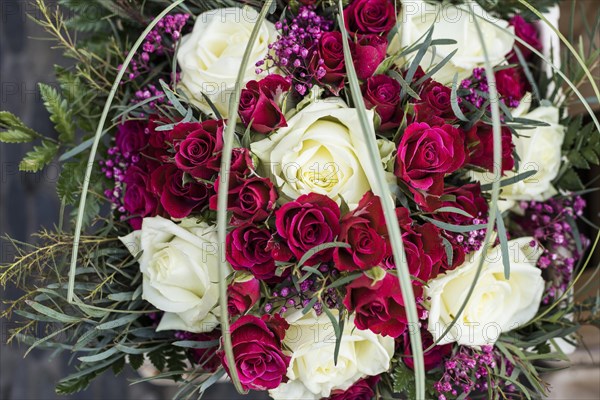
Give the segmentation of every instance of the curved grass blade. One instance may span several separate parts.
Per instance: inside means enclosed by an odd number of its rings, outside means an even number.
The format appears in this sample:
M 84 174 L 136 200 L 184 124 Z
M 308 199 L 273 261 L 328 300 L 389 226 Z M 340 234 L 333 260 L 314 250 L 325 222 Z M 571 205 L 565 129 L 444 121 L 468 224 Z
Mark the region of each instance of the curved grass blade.
M 343 17 L 343 4 L 341 0 L 338 4 L 338 19 L 343 38 L 344 55 L 352 98 L 356 107 L 367 147 L 370 155 L 369 160 L 375 172 L 375 176 L 379 190 L 387 228 L 391 243 L 399 281 L 406 310 L 407 318 L 410 326 L 417 327 L 419 323 L 416 307 L 416 303 L 404 249 L 402 237 L 396 214 L 391 192 L 385 181 L 384 172 L 381 164 L 379 152 L 375 139 L 375 134 L 372 121 L 369 121 L 352 59 L 347 32 Z M 425 399 L 425 374 L 423 348 L 419 329 L 409 329 L 411 345 L 414 362 L 416 393 L 416 399 Z
M 219 270 L 219 302 L 221 310 L 220 318 L 223 335 L 223 343 L 231 379 L 238 393 L 247 393 L 242 387 L 239 379 L 233 353 L 229 320 L 227 308 L 227 289 L 226 280 L 228 269 L 225 254 L 225 248 L 227 221 L 228 193 L 230 176 L 229 175 L 236 124 L 244 75 L 250 60 L 250 54 L 258 36 L 259 29 L 272 6 L 274 0 L 266 0 L 264 4 L 253 29 L 239 69 L 235 88 L 229 103 L 229 119 L 224 132 L 224 141 L 220 168 L 217 206 L 217 222 L 219 251 L 221 263 Z
M 489 59 L 488 51 L 477 18 L 473 18 L 485 60 L 484 68 L 489 85 L 489 97 L 492 116 L 493 138 L 493 156 L 494 176 L 498 177 L 501 176 L 502 149 L 501 136 L 501 126 L 499 100 L 493 68 Z M 474 291 L 476 284 L 479 279 L 488 250 L 493 243 L 494 227 L 497 221 L 498 206 L 498 202 L 500 191 L 500 179 L 495 179 L 492 183 L 491 203 L 489 209 L 488 221 L 482 249 L 481 259 L 479 261 L 475 275 L 466 296 L 455 317 L 436 341 L 425 351 L 429 351 L 443 339 L 452 329 L 464 311 Z M 472 16 L 477 16 L 469 3 L 468 9 Z
M 142 43 L 150 32 L 158 23 L 165 16 L 185 0 L 176 0 L 162 11 L 146 28 L 140 35 L 130 50 L 114 82 L 105 104 L 93 141 L 84 180 L 82 186 L 79 208 L 77 216 L 69 275 L 69 283 L 67 296 L 67 300 L 70 304 L 74 304 L 74 293 L 75 275 L 79 246 L 86 202 L 92 170 L 94 165 L 95 158 L 103 129 L 111 106 L 122 79 L 129 65 Z

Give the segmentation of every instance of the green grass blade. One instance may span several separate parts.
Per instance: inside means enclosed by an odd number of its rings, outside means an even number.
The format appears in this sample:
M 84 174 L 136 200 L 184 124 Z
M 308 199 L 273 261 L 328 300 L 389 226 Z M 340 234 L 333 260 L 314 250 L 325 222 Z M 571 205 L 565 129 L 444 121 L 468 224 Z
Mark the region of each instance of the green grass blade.
M 104 126 L 113 101 L 122 79 L 129 65 L 142 43 L 150 32 L 158 23 L 166 15 L 185 0 L 176 0 L 159 14 L 146 28 L 140 35 L 130 50 L 114 82 L 104 107 L 94 138 L 91 149 L 84 180 L 82 185 L 82 189 L 76 223 L 69 274 L 69 282 L 67 298 L 68 302 L 72 304 L 75 296 L 74 294 L 75 274 L 77 262 L 79 246 L 86 202 L 92 170 L 95 163 L 95 158 Z
M 386 183 L 379 152 L 375 139 L 376 138 L 372 121 L 369 120 L 352 59 L 347 33 L 343 18 L 343 4 L 341 0 L 338 4 L 338 19 L 343 38 L 345 62 L 353 101 L 358 113 L 361 124 L 362 131 L 370 155 L 369 160 L 374 171 L 377 184 L 379 190 L 389 236 L 392 246 L 395 263 L 398 271 L 398 277 L 406 310 L 409 326 L 415 327 L 419 326 L 416 304 L 403 244 L 402 237 L 396 214 L 391 192 Z M 419 329 L 409 329 L 414 364 L 416 391 L 416 399 L 425 399 L 425 374 L 422 341 Z
M 264 4 L 253 29 L 239 69 L 235 89 L 231 97 L 229 107 L 229 120 L 225 128 L 221 163 L 219 177 L 217 218 L 218 240 L 221 264 L 219 271 L 219 300 L 221 311 L 220 319 L 225 353 L 229 369 L 231 380 L 239 393 L 245 393 L 241 385 L 238 375 L 233 352 L 232 345 L 228 311 L 227 310 L 227 290 L 226 279 L 229 268 L 226 261 L 225 252 L 226 233 L 227 225 L 228 192 L 230 176 L 229 175 L 236 124 L 244 75 L 250 60 L 250 55 L 256 41 L 261 26 L 271 8 L 273 0 L 266 0 Z

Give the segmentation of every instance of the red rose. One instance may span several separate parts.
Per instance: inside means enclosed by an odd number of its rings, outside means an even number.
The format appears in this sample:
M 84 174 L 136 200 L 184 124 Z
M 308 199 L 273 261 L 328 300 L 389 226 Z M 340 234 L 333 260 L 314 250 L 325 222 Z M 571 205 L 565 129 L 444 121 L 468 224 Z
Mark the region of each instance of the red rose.
M 240 226 L 229 232 L 226 238 L 226 258 L 234 270 L 250 271 L 257 279 L 266 280 L 272 279 L 275 276 L 276 266 L 270 251 L 267 247 L 272 235 L 270 231 L 265 228 L 261 228 L 248 224 L 249 225 Z
M 351 387 L 344 391 L 342 390 L 333 390 L 331 395 L 327 400 L 372 400 L 375 395 L 375 390 L 378 383 L 380 379 L 380 376 L 372 376 L 360 380 L 354 383 Z
M 277 197 L 277 193 L 271 181 L 267 178 L 254 177 L 246 178 L 238 174 L 231 174 L 228 204 L 228 210 L 233 213 L 232 224 L 239 225 L 248 222 L 261 222 L 268 218 L 274 207 Z M 218 193 L 211 197 L 209 205 L 212 210 L 217 210 Z M 215 181 L 215 188 L 218 192 L 220 177 Z
M 365 34 L 382 34 L 387 35 L 392 29 L 396 22 L 396 10 L 392 1 L 388 0 L 354 0 L 343 11 L 346 27 L 350 33 Z
M 510 19 L 509 25 L 514 27 L 516 36 L 538 51 L 542 52 L 542 44 L 539 37 L 539 34 L 535 26 L 527 22 L 524 18 L 517 14 Z M 519 42 L 515 41 L 515 46 L 516 44 L 526 60 L 530 58 L 532 51 Z M 512 64 L 519 64 L 517 55 L 514 53 L 510 56 L 509 61 Z
M 343 303 L 349 311 L 355 313 L 355 324 L 358 329 L 364 330 L 368 329 L 375 333 L 396 338 L 405 332 L 408 324 L 403 300 L 398 278 L 390 273 L 386 273 L 384 278 L 376 282 L 365 275 L 360 276 L 348 285 L 346 294 Z M 416 296 L 421 295 L 421 289 L 415 286 Z
M 240 282 L 235 281 L 227 287 L 228 299 L 228 311 L 231 316 L 237 316 L 245 313 L 253 307 L 260 298 L 260 282 L 254 278 Z
M 521 68 L 507 68 L 499 71 L 495 72 L 496 83 L 498 92 L 506 104 L 510 107 L 518 107 L 520 101 L 526 93 L 526 87 Z
M 143 122 L 135 120 L 130 120 L 118 126 L 115 138 L 115 144 L 118 149 L 120 154 L 127 158 L 140 152 L 140 151 L 146 144 L 148 140 L 145 132 L 146 126 Z
M 311 73 L 313 73 L 317 82 L 328 87 L 333 93 L 337 95 L 344 85 L 344 81 L 346 76 L 346 72 L 343 49 L 342 33 L 338 31 L 332 32 L 324 32 L 317 46 L 317 52 L 312 59 L 310 66 Z
M 445 175 L 453 172 L 462 167 L 466 159 L 464 138 L 462 131 L 450 125 L 436 126 L 432 127 L 426 123 L 413 123 L 407 127 L 399 143 L 396 170 L 396 175 L 406 183 L 416 195 L 419 203 L 423 203 L 423 192 L 429 195 L 440 196 L 443 190 Z
M 235 174 L 238 174 L 243 176 L 249 174 L 251 169 L 255 168 L 254 167 L 249 150 L 250 149 L 244 148 L 234 148 L 232 151 L 232 156 L 231 163 L 229 171 Z
M 478 183 L 464 185 L 459 187 L 447 187 L 444 191 L 444 198 L 454 198 L 454 200 L 444 200 L 441 204 L 442 207 L 454 207 L 464 211 L 473 216 L 473 218 L 453 212 L 441 212 L 433 214 L 433 218 L 456 225 L 469 225 L 474 224 L 473 219 L 476 218 L 482 219 L 486 217 L 488 212 L 488 206 L 487 202 L 481 193 L 480 183 Z
M 172 133 L 173 137 L 182 137 L 182 140 L 177 142 L 176 146 L 175 163 L 182 170 L 197 178 L 206 180 L 210 179 L 218 172 L 220 165 L 220 154 L 223 144 L 223 121 L 208 120 L 200 123 L 180 123 L 174 126 Z
M 482 123 L 478 123 L 472 129 L 467 132 L 467 138 L 468 146 L 471 152 L 469 159 L 469 163 L 473 165 L 478 166 L 492 172 L 494 171 L 493 160 L 493 126 Z M 512 132 L 506 127 L 502 127 L 501 131 L 502 153 L 502 172 L 513 169 L 514 165 L 514 160 L 513 155 L 514 145 L 512 139 Z
M 289 91 L 291 87 L 290 81 L 281 76 L 276 74 L 272 74 L 259 81 L 250 81 L 242 91 L 240 101 L 239 114 L 242 121 L 247 128 L 251 124 L 252 130 L 265 134 L 271 132 L 279 128 L 287 126 L 285 118 L 277 102 L 283 93 Z
M 396 212 L 402 232 L 403 243 L 408 267 L 411 275 L 418 278 L 422 281 L 428 282 L 432 277 L 437 276 L 440 267 L 445 256 L 445 250 L 440 230 L 434 224 L 428 223 L 421 225 L 415 224 L 410 217 L 408 209 L 402 207 L 396 209 Z M 393 256 L 390 254 L 384 261 L 382 266 L 387 269 L 396 269 Z M 420 281 L 415 281 L 415 285 L 420 285 Z
M 358 79 L 365 80 L 373 76 L 377 68 L 386 57 L 386 52 L 388 44 L 387 38 L 373 34 L 361 36 L 356 42 L 352 42 L 353 58 Z
M 432 126 L 437 125 L 443 125 L 448 121 L 455 120 L 456 118 L 451 105 L 451 89 L 446 86 L 432 80 L 428 85 L 424 86 L 421 92 L 421 101 L 414 105 L 415 113 L 415 120 L 419 122 L 425 122 Z
M 200 348 L 190 348 L 186 349 L 186 352 L 194 363 L 196 365 L 202 370 L 208 372 L 215 372 L 221 365 L 221 361 L 218 355 L 219 340 L 221 337 L 221 330 L 217 329 L 207 333 L 194 333 L 182 331 L 175 332 L 175 335 L 178 340 L 201 342 L 205 342 L 210 347 Z
M 142 158 L 137 165 L 132 165 L 128 167 L 124 174 L 125 192 L 123 198 L 123 206 L 129 216 L 136 216 L 127 220 L 134 229 L 141 229 L 142 220 L 146 217 L 155 216 L 157 211 L 158 201 L 157 196 L 150 190 L 150 176 L 148 170 L 142 169 L 147 165 Z
M 287 380 L 286 373 L 290 361 L 290 357 L 283 354 L 281 343 L 283 336 L 279 336 L 282 329 L 271 328 L 268 320 L 269 316 L 265 316 L 261 319 L 252 315 L 247 315 L 241 317 L 231 325 L 231 338 L 235 364 L 242 387 L 246 390 L 263 390 L 274 389 Z M 289 325 L 278 315 L 271 319 L 279 319 L 274 323 L 280 326 L 284 324 L 286 330 Z M 223 351 L 221 357 L 223 365 L 228 373 L 230 367 Z
M 172 164 L 164 164 L 156 169 L 151 176 L 151 184 L 152 190 L 156 195 L 160 197 L 160 203 L 168 215 L 173 218 L 185 218 L 194 211 L 199 211 L 207 205 L 209 197 L 213 194 L 213 188 L 205 184 L 191 180 L 184 183 L 183 172 Z
M 277 231 L 295 257 L 300 260 L 306 252 L 318 245 L 334 241 L 335 237 L 340 233 L 340 210 L 338 205 L 332 200 L 326 196 L 314 193 L 300 196 L 297 200 L 284 204 L 275 214 Z M 315 253 L 304 265 L 312 266 L 318 263 L 330 260 L 333 248 Z
M 401 107 L 400 98 L 401 87 L 398 81 L 387 75 L 375 75 L 368 79 L 362 86 L 362 92 L 366 107 L 369 109 L 374 109 L 381 119 L 381 123 L 380 130 L 396 129 L 400 124 L 403 116 L 403 111 Z
M 337 241 L 349 244 L 350 248 L 334 248 L 334 260 L 336 268 L 341 271 L 354 270 L 366 270 L 379 265 L 388 254 L 390 249 L 388 242 L 385 221 L 380 199 L 371 192 L 367 192 L 360 201 L 357 209 L 347 214 L 342 218 L 340 234 Z
M 453 344 L 446 344 L 444 345 L 439 345 L 424 353 L 424 358 L 425 370 L 429 371 L 441 365 L 446 358 L 449 357 L 452 352 Z M 412 355 L 410 340 L 410 336 L 407 331 L 404 335 L 403 341 L 404 345 L 404 356 L 402 359 L 405 365 L 410 369 L 414 369 L 414 361 Z M 423 350 L 429 348 L 434 342 L 431 333 L 424 329 L 421 329 L 421 334 Z

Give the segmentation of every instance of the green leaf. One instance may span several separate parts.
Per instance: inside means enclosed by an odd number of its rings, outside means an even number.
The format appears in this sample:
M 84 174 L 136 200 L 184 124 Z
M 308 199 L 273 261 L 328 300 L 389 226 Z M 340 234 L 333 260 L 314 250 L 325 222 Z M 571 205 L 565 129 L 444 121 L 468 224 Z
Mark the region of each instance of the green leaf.
M 580 151 L 574 149 L 568 153 L 567 157 L 574 167 L 582 169 L 588 169 L 591 167 L 590 166 L 588 162 L 584 157 Z
M 523 180 L 527 179 L 534 175 L 539 171 L 536 170 L 528 170 L 528 171 L 521 173 L 509 178 L 500 181 L 500 187 L 503 187 L 511 185 Z M 481 191 L 487 191 L 492 190 L 492 182 L 487 184 L 481 185 Z
M 442 207 L 435 210 L 435 214 L 443 212 L 454 213 L 462 215 L 471 218 L 476 218 L 464 210 L 460 209 L 456 207 L 448 206 L 444 207 Z
M 334 354 L 334 365 L 337 365 L 338 356 L 342 337 L 343 327 L 338 320 L 327 306 L 324 306 L 322 309 L 328 317 L 333 327 L 336 339 Z
M 40 170 L 53 160 L 58 151 L 58 145 L 45 140 L 44 139 L 41 146 L 35 146 L 32 151 L 27 152 L 25 156 L 19 165 L 19 170 L 29 172 L 36 172 Z
M 0 132 L 0 142 L 9 143 L 26 143 L 32 141 L 35 137 L 30 134 L 29 133 L 13 129 L 9 130 Z
M 40 313 L 54 319 L 56 321 L 66 323 L 75 323 L 80 321 L 80 318 L 73 317 L 57 311 L 34 301 L 28 300 L 25 302 L 35 310 Z
M 70 163 L 64 163 L 56 185 L 57 193 L 60 199 L 65 201 L 66 204 L 73 205 L 77 198 L 80 191 L 80 187 L 84 172 L 85 172 L 80 163 Z
M 508 238 L 501 211 L 497 210 L 496 218 L 498 235 L 500 243 L 502 258 L 504 269 L 504 273 L 505 279 L 510 279 L 510 258 L 508 244 Z
M 43 136 L 32 129 L 26 126 L 20 118 L 9 112 L 5 111 L 0 111 L 0 128 L 17 130 L 33 137 L 41 137 Z
M 197 349 L 204 349 L 208 348 L 217 347 L 219 344 L 219 340 L 211 340 L 209 341 L 177 341 L 172 343 L 174 346 L 186 348 Z
M 128 355 L 128 359 L 129 363 L 134 370 L 137 370 L 142 367 L 142 366 L 144 362 L 144 355 L 136 354 L 130 354 L 132 355 Z
M 131 323 L 138 319 L 142 314 L 130 314 L 116 319 L 111 321 L 106 322 L 96 326 L 96 329 L 101 330 L 105 330 L 112 329 L 126 325 Z
M 64 100 L 57 90 L 45 84 L 41 83 L 39 85 L 41 95 L 44 101 L 44 105 L 50 114 L 50 120 L 55 124 L 55 128 L 59 135 L 59 139 L 64 142 L 72 142 L 75 137 L 75 127 L 72 113 L 65 99 Z
M 440 221 L 424 216 L 421 217 L 431 223 L 444 230 L 457 233 L 464 233 L 473 231 L 478 230 L 484 229 L 488 226 L 486 224 L 468 225 L 458 225 L 447 223 Z

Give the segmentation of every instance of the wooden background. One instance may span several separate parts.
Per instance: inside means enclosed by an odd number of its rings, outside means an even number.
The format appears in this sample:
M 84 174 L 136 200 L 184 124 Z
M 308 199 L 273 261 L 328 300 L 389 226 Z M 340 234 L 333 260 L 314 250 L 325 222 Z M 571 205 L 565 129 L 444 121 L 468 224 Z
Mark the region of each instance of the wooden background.
M 53 84 L 52 65 L 65 62 L 57 51 L 52 51 L 48 42 L 32 39 L 41 37 L 45 34 L 26 17 L 26 13 L 35 10 L 23 0 L 0 0 L 0 110 L 8 110 L 21 117 L 29 126 L 47 135 L 52 135 L 53 130 L 37 90 L 37 81 Z M 49 353 L 35 351 L 23 360 L 24 348 L 8 347 L 2 344 L 0 348 L 0 400 L 95 399 L 133 399 L 158 400 L 171 398 L 173 389 L 146 384 L 130 386 L 128 380 L 137 377 L 133 372 L 115 378 L 108 373 L 96 380 L 87 391 L 68 397 L 60 397 L 54 394 L 54 383 L 72 370 L 66 357 L 48 360 Z M 30 235 L 42 226 L 51 227 L 58 218 L 59 205 L 54 189 L 58 169 L 55 163 L 39 174 L 19 173 L 17 164 L 31 145 L 0 145 L 0 234 L 7 234 L 18 240 L 31 241 Z M 555 377 L 555 399 L 569 399 L 598 398 L 600 375 L 598 367 L 598 331 L 589 331 L 594 361 L 583 354 L 580 368 L 575 368 Z M 204 399 L 234 399 L 239 398 L 228 384 L 217 384 Z M 0 262 L 10 261 L 15 253 L 4 243 L 0 249 Z M 0 340 L 3 344 L 11 326 L 10 322 L 0 321 Z M 13 298 L 19 294 L 13 287 L 0 294 L 1 299 Z M 265 399 L 264 395 L 255 394 L 244 398 L 249 399 Z M 588 0 L 588 5 L 598 4 L 599 0 Z

